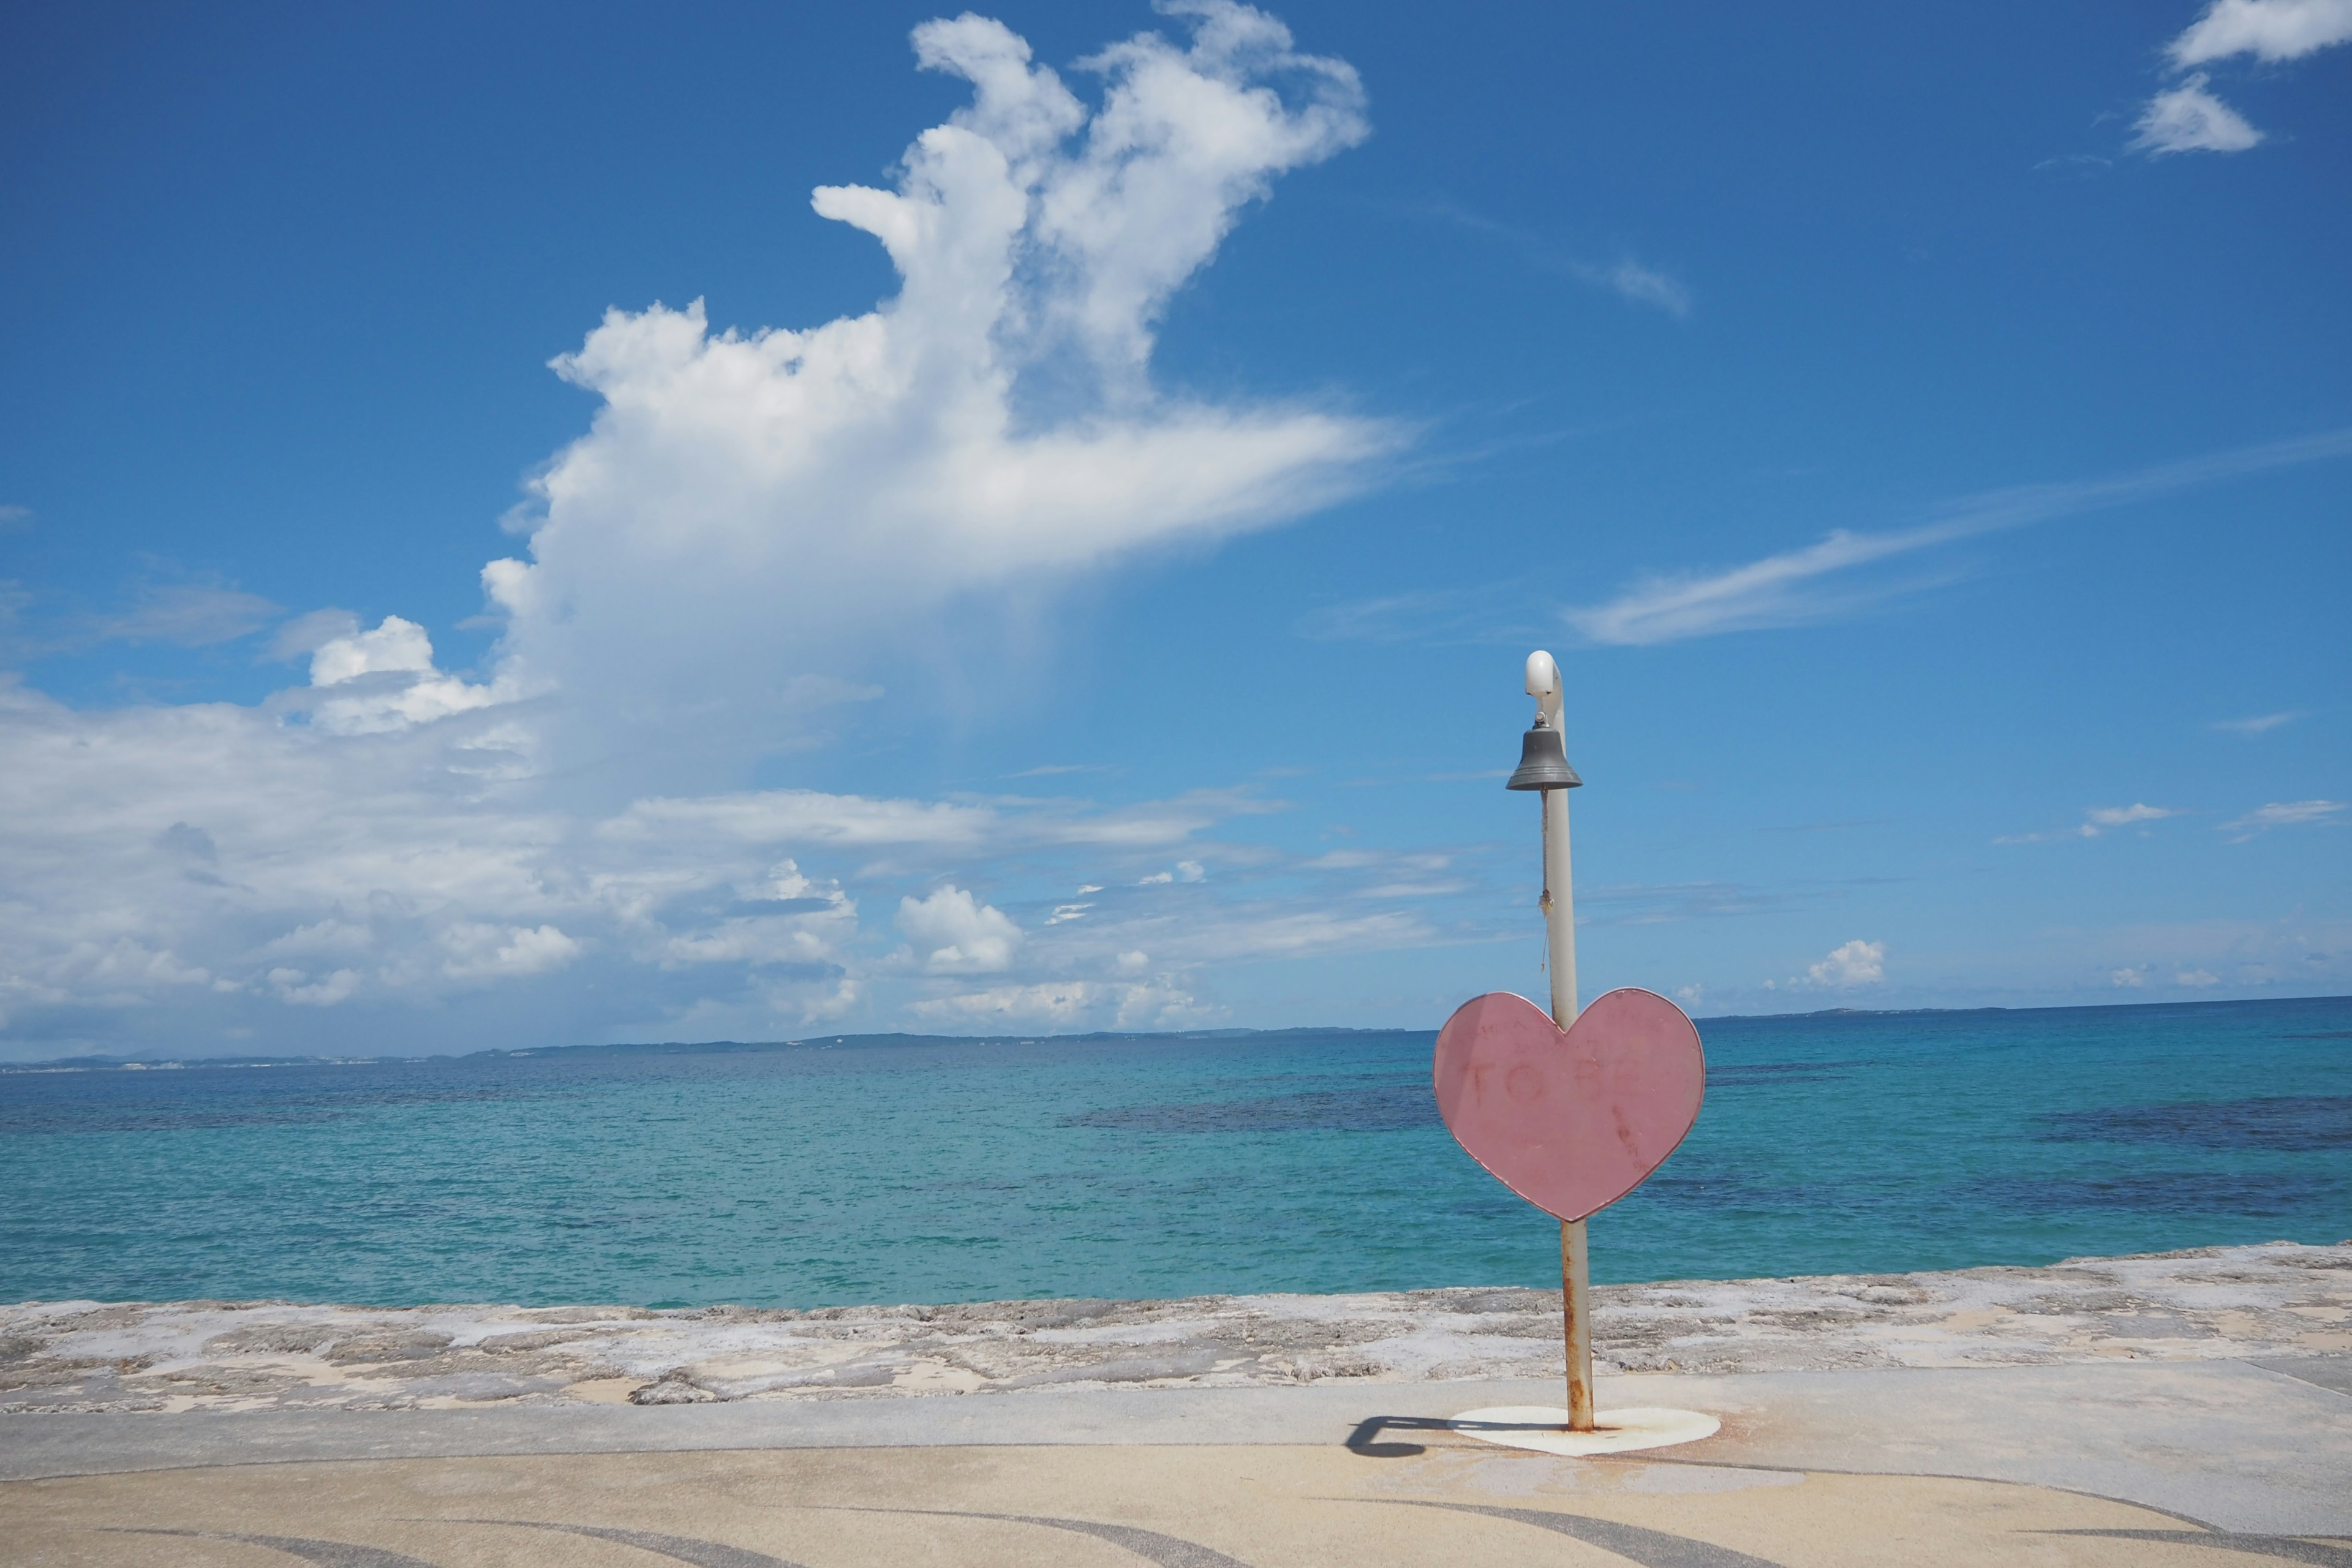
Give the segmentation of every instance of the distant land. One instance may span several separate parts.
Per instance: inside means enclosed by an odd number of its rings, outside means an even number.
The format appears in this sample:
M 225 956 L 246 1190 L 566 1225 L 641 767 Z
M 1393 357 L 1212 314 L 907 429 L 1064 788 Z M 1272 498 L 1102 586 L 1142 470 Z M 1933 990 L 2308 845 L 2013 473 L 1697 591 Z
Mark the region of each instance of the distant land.
M 1066 1035 L 1034 1032 L 980 1036 L 882 1033 L 761 1041 L 642 1042 L 573 1045 L 404 1056 L 236 1056 L 144 1057 L 77 1056 L 0 1065 L 0 1074 L 34 1072 L 282 1068 L 573 1056 L 642 1056 L 752 1053 L 799 1049 L 1025 1044 L 1046 1040 L 1066 1043 L 1252 1038 L 1275 1043 L 1317 1037 L 1435 1035 L 1436 1030 L 1320 1026 L 1276 1029 L 1222 1028 L 1182 1031 L 1097 1031 Z M 1839 1017 L 1876 1018 L 2049 1013 L 2221 1010 L 2274 1003 L 2351 1000 L 2344 997 L 2281 997 L 2025 1008 L 2002 1007 L 1870 1009 L 1840 1007 L 1801 1013 L 1714 1016 L 1695 1020 L 1701 1025 L 1785 1022 Z

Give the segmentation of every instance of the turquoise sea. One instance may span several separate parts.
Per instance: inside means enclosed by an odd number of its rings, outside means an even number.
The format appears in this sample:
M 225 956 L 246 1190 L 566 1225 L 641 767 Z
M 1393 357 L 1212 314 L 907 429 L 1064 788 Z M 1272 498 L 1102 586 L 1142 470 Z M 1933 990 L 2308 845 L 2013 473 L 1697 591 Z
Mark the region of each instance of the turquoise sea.
M 945 1040 L 873 1037 L 765 1047 L 615 1047 L 382 1062 L 0 1073 L 0 1300 L 274 1298 L 390 1304 L 443 1301 L 819 1304 L 1557 1283 L 1557 1227 L 1474 1166 L 1437 1123 L 1429 1089 L 1430 1032 L 1307 1032 Z M 1934 1268 L 2287 1238 L 2317 1243 L 2352 1237 L 2352 999 L 1705 1020 L 1708 1098 L 1693 1136 L 1649 1184 L 1592 1222 L 1593 1270 L 1602 1281 Z

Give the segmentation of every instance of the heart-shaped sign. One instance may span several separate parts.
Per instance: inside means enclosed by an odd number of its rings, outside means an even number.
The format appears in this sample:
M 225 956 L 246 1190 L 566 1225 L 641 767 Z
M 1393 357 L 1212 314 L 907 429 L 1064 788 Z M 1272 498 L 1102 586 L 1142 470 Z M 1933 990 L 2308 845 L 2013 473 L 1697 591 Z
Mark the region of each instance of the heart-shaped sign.
M 1622 1197 L 1650 1175 L 1679 1144 L 1696 1121 L 1705 1091 L 1705 1063 L 1697 1030 L 1685 1013 L 1667 999 L 1645 990 L 1622 987 L 1599 997 L 1563 1032 L 1544 1011 L 1517 994 L 1492 992 L 1466 1003 L 1445 1023 L 1436 1040 L 1433 1076 L 1438 1107 L 1450 1131 L 1474 1159 L 1521 1197 L 1564 1220 L 1581 1219 Z

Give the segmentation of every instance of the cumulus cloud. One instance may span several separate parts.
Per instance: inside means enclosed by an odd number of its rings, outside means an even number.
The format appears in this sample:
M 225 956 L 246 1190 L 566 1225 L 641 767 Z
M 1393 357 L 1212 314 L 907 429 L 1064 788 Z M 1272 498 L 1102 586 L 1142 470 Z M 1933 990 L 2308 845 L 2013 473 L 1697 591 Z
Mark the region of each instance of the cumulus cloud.
M 538 974 L 568 965 L 582 953 L 582 944 L 555 926 L 542 923 L 535 928 L 457 925 L 443 931 L 441 941 L 453 953 L 444 971 L 455 979 L 499 978 Z
M 310 706 L 311 722 L 336 734 L 362 734 L 397 730 L 490 705 L 509 693 L 491 687 L 473 685 L 436 668 L 430 640 L 423 626 L 398 616 L 388 616 L 373 631 L 352 631 L 320 643 L 310 655 L 310 686 L 324 694 Z
M 2208 90 L 2209 76 L 2196 72 L 2177 86 L 2152 97 L 2137 123 L 2133 148 L 2161 155 L 2200 151 L 2229 153 L 2249 150 L 2263 140 L 2263 135 L 2231 107 Z
M 510 718 L 490 706 L 404 728 L 331 731 L 280 707 L 218 703 L 80 713 L 16 685 L 0 685 L 0 1014 L 15 1019 L 15 1054 L 37 1040 L 136 1039 L 146 1027 L 168 1032 L 177 1050 L 234 1026 L 302 1040 L 299 1020 L 273 1022 L 272 1008 L 374 1008 L 365 1037 L 347 1024 L 338 1042 L 416 1047 L 404 1010 L 471 994 L 510 991 L 590 1038 L 616 1028 L 753 1030 L 765 1038 L 849 1009 L 894 970 L 882 933 L 865 931 L 845 875 L 882 881 L 925 867 L 932 890 L 896 903 L 920 973 L 1001 973 L 1024 963 L 1032 943 L 1011 915 L 935 877 L 942 866 L 1018 871 L 1026 857 L 1056 866 L 1074 857 L 1137 873 L 1220 824 L 1270 805 L 1238 792 L 1107 807 L 1064 800 L 927 802 L 792 790 L 639 801 L 598 817 L 556 808 L 508 774 Z M 1418 938 L 1425 926 L 1306 922 L 1287 910 L 1238 930 L 1213 911 L 1116 911 L 1102 933 L 1042 955 L 1049 969 L 1132 985 L 1146 931 L 1169 975 L 1234 952 L 1347 951 Z M 419 662 L 395 636 L 343 657 Z M 593 953 L 601 994 L 571 983 Z M 444 1014 L 432 1037 L 446 1042 L 458 1026 Z M 350 679 L 420 673 L 413 668 L 363 671 Z
M 804 330 L 713 331 L 700 304 L 613 311 L 555 370 L 604 400 L 590 433 L 560 454 L 536 481 L 529 556 L 487 567 L 485 587 L 508 617 L 501 668 L 519 690 L 551 691 L 562 713 L 594 692 L 597 720 L 692 729 L 693 748 L 642 748 L 639 757 L 704 756 L 719 733 L 753 752 L 774 748 L 795 717 L 772 693 L 774 669 L 824 672 L 928 607 L 1019 583 L 1050 583 L 1150 547 L 1215 538 L 1290 518 L 1355 487 L 1395 435 L 1376 422 L 1307 405 L 1223 406 L 1159 395 L 1147 373 L 1166 302 L 1278 174 L 1332 156 L 1368 133 L 1361 87 L 1346 63 L 1298 52 L 1282 24 L 1245 5 L 1206 0 L 1171 9 L 1192 26 L 1189 44 L 1147 32 L 1081 63 L 1103 86 L 1092 110 L 1002 24 L 970 15 L 915 30 L 919 63 L 972 83 L 974 100 L 908 148 L 894 188 L 821 186 L 814 210 L 880 240 L 902 285 L 872 312 Z
M 2287 60 L 2352 39 L 2352 0 L 2216 0 L 2204 14 L 2172 43 L 2168 52 L 2174 65 L 2186 68 L 2241 54 L 2251 54 L 2266 63 Z
M 1847 988 L 1880 983 L 1884 975 L 1885 944 L 1856 939 L 1840 945 L 1820 962 L 1809 966 L 1806 978 L 1815 986 Z
M 1173 26 L 1112 44 L 1064 79 L 1002 24 L 970 15 L 915 30 L 916 64 L 968 83 L 970 101 L 909 145 L 887 185 L 825 185 L 812 207 L 878 240 L 899 281 L 871 311 L 804 328 L 722 329 L 695 302 L 612 310 L 553 370 L 600 400 L 587 431 L 548 461 L 514 521 L 527 545 L 481 572 L 500 635 L 479 668 L 456 668 L 418 620 L 322 610 L 294 617 L 223 584 L 156 590 L 127 610 L 110 635 L 190 643 L 278 626 L 275 656 L 307 660 L 308 681 L 261 700 L 78 711 L 0 676 L 0 1018 L 12 1056 L 54 1043 L 311 1041 L 319 1009 L 332 1009 L 339 1049 L 604 1037 L 761 1037 L 915 1003 L 943 1025 L 1067 1019 L 1142 1027 L 1215 1017 L 1198 975 L 1209 965 L 1421 944 L 1440 935 L 1417 910 L 1344 917 L 1300 895 L 1240 908 L 1210 900 L 1206 868 L 1255 854 L 1204 839 L 1218 824 L 1281 806 L 1247 789 L 1107 805 L 1060 797 L 916 799 L 741 787 L 751 763 L 815 742 L 845 706 L 877 699 L 876 668 L 909 619 L 1034 613 L 1057 588 L 1139 555 L 1278 523 L 1370 481 L 1399 430 L 1318 401 L 1204 402 L 1158 389 L 1150 363 L 1166 306 L 1280 175 L 1334 156 L 1369 133 L 1362 86 L 1346 63 L 1303 51 L 1273 16 L 1226 0 L 1167 5 Z M 1031 903 L 993 889 L 1024 879 Z M 1059 905 L 1034 891 L 1084 887 Z
M 1347 886 L 1304 888 L 1278 858 L 1260 884 L 1222 896 L 1184 845 L 1278 804 L 1242 791 L 1108 806 L 1053 799 L 926 801 L 786 790 L 646 799 L 598 816 L 546 803 L 509 746 L 511 715 L 493 705 L 403 728 L 331 732 L 283 706 L 189 705 L 79 713 L 19 686 L 0 686 L 0 861 L 10 872 L 0 895 L 0 1053 L 26 1057 L 71 1046 L 317 1049 L 317 1014 L 333 1012 L 337 1050 L 461 1048 L 527 1039 L 778 1037 L 855 1016 L 877 1027 L 917 1017 L 933 1026 L 1173 1026 L 1221 1016 L 1202 985 L 1225 966 L 1425 946 L 1452 938 L 1416 907 L 1347 913 Z M 1084 889 L 1082 920 L 1034 923 L 969 891 L 974 874 Z M 871 930 L 853 889 L 887 889 L 895 919 Z M 1392 877 L 1392 858 L 1378 858 L 1317 878 Z M 941 987 L 965 974 L 992 977 L 986 990 Z M 1174 864 L 1167 882 L 1137 886 L 1143 872 Z M 1077 884 L 1073 866 L 1109 874 Z M 1253 852 L 1219 843 L 1227 862 Z
M 902 898 L 896 923 L 913 943 L 925 971 L 935 973 L 985 973 L 1008 969 L 1025 934 L 1012 919 L 994 907 L 980 903 L 970 891 L 946 885 L 924 899 Z

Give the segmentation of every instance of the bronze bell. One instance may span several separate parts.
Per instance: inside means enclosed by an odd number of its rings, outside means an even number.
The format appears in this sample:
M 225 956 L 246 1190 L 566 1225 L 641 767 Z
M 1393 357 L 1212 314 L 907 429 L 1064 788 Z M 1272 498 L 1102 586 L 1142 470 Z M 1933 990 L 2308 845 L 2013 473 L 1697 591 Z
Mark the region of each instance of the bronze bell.
M 1524 736 L 1522 760 L 1507 782 L 1507 789 L 1522 791 L 1580 787 L 1582 782 L 1566 759 L 1562 735 L 1540 716 Z

